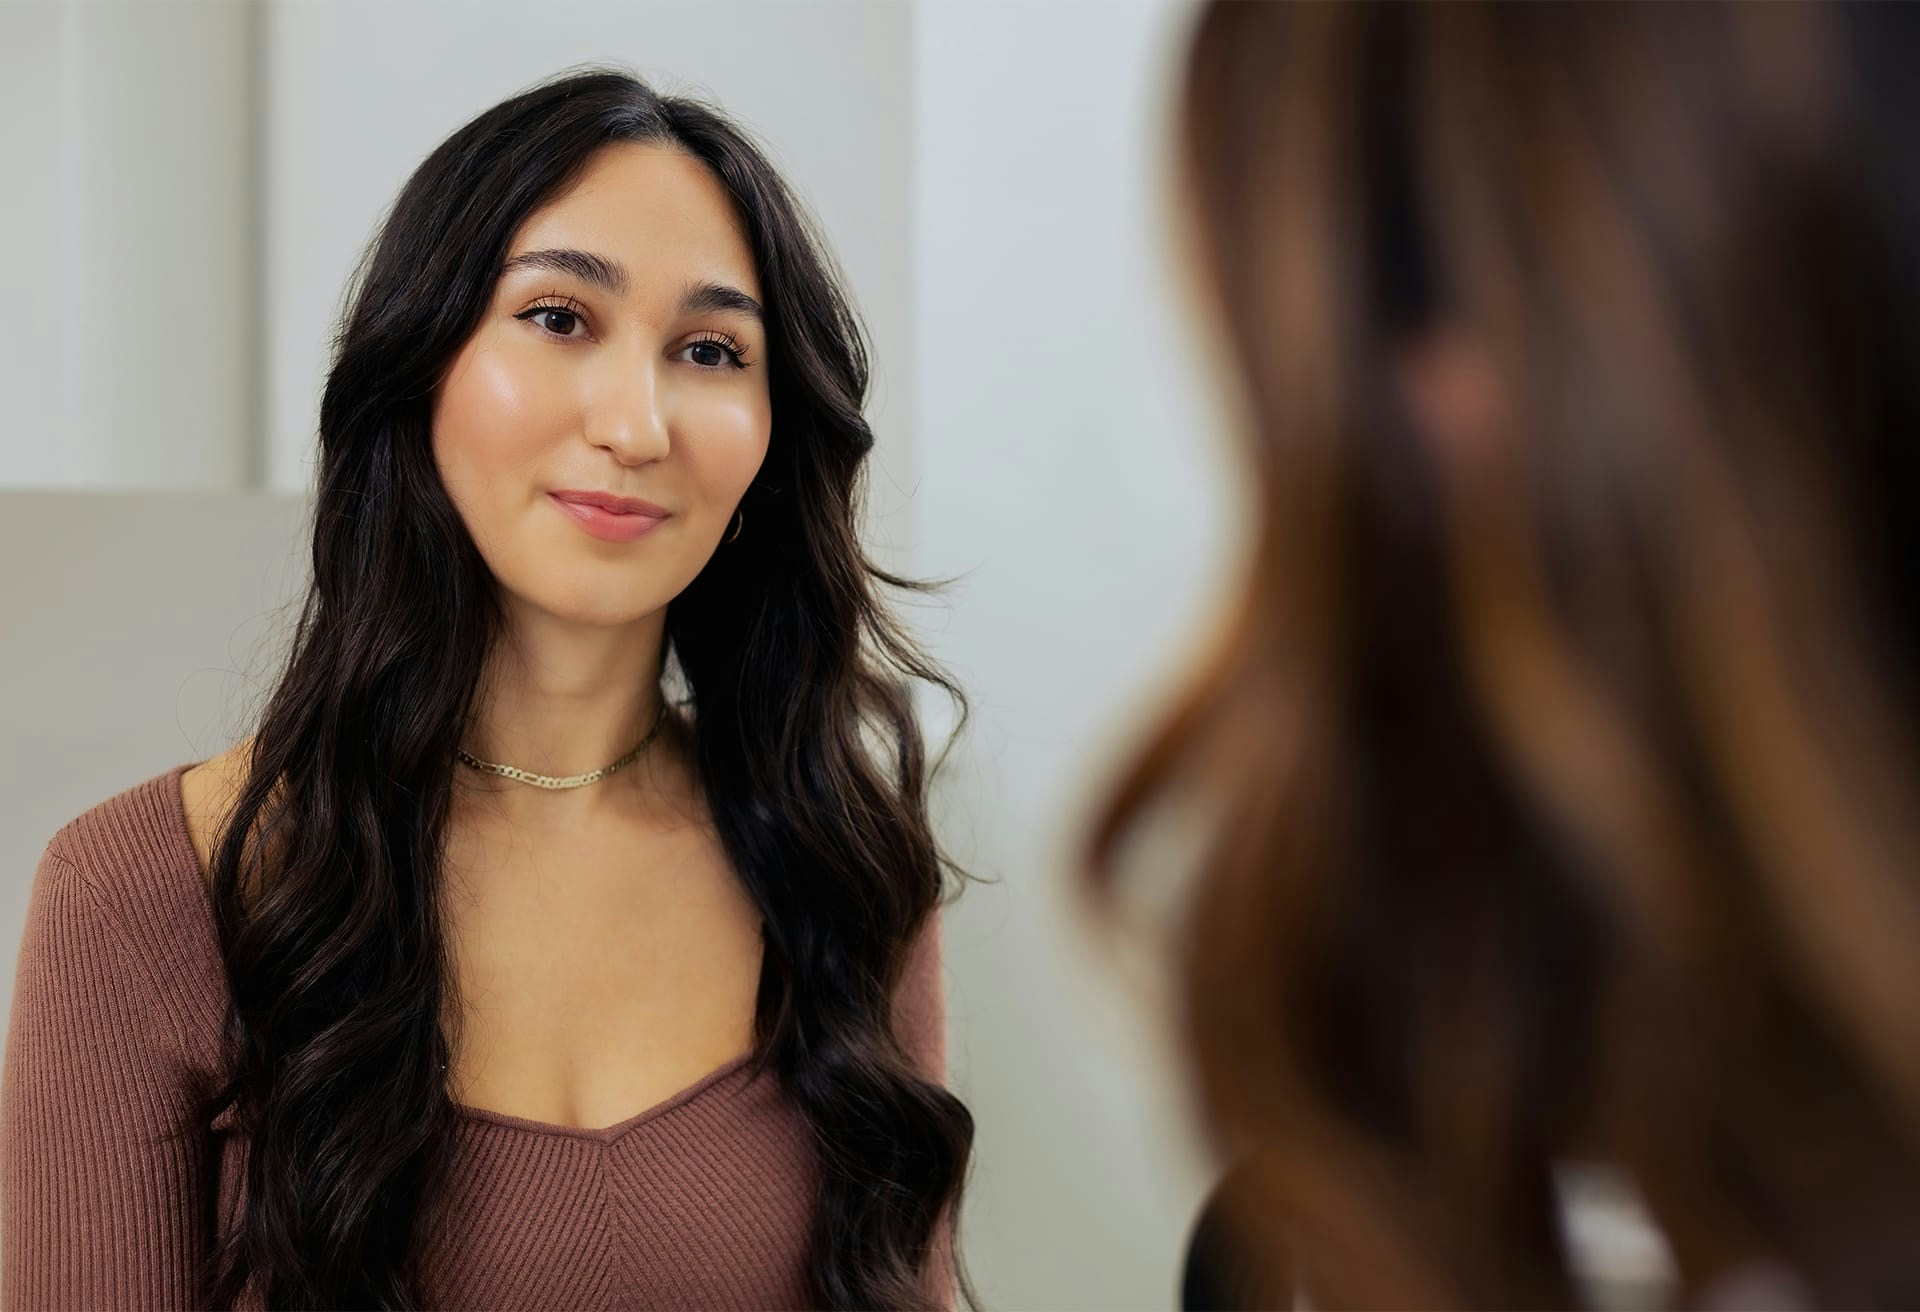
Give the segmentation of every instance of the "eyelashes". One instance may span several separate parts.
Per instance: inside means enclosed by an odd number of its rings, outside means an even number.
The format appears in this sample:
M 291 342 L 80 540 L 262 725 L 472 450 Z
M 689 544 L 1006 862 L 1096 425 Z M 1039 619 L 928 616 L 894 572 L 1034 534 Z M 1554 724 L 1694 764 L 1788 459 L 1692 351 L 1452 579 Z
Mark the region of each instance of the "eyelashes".
M 517 320 L 532 320 L 543 314 L 553 314 L 572 319 L 584 319 L 584 307 L 572 297 L 551 293 L 555 300 L 544 300 L 514 315 Z M 538 325 L 546 335 L 565 339 L 573 338 L 572 332 L 556 332 L 542 323 Z
M 702 336 L 681 349 L 692 350 L 702 347 L 711 347 L 726 352 L 731 366 L 742 370 L 751 366 L 745 359 L 745 347 L 729 334 L 719 330 L 707 330 Z M 703 367 L 729 367 L 726 365 L 717 364 Z
M 585 320 L 585 309 L 574 297 L 556 295 L 557 299 L 539 302 L 512 316 L 517 320 L 533 320 L 544 335 L 561 340 L 577 340 L 571 331 L 572 321 Z M 697 367 L 708 370 L 731 369 L 742 370 L 752 367 L 746 356 L 747 348 L 734 336 L 722 330 L 709 329 L 683 347 L 677 354 L 704 349 L 723 353 L 724 360 L 692 360 Z M 559 331 L 537 320 L 546 315 L 551 315 L 562 321 L 570 331 Z

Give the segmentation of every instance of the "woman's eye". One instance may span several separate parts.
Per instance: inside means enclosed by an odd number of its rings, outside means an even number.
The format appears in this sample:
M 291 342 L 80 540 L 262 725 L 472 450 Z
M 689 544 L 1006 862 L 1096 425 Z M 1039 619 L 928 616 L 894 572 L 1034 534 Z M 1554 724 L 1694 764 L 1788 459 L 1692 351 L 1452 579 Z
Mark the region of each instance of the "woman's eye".
M 574 312 L 553 307 L 538 307 L 527 314 L 538 322 L 544 316 L 549 321 L 541 326 L 556 336 L 567 337 L 573 336 L 572 328 L 579 318 Z M 554 327 L 554 321 L 558 321 L 560 326 Z
M 707 338 L 695 342 L 682 349 L 681 354 L 686 355 L 692 363 L 708 369 L 730 368 L 743 369 L 750 367 L 744 357 L 744 349 L 725 340 Z
M 709 337 L 694 342 L 682 348 L 679 354 L 704 369 L 714 370 L 726 368 L 743 369 L 750 367 L 745 358 L 745 348 L 736 344 L 729 337 Z M 533 321 L 546 335 L 569 340 L 586 335 L 573 332 L 582 317 L 578 311 L 559 305 L 535 305 L 515 315 L 516 319 Z

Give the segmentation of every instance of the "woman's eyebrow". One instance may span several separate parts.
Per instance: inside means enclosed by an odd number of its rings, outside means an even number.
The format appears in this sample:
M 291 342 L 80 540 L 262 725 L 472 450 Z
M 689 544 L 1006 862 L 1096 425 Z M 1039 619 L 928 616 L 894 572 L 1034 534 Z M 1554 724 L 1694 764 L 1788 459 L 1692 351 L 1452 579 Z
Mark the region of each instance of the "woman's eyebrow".
M 572 275 L 616 296 L 625 296 L 630 286 L 630 279 L 625 266 L 618 261 L 590 252 L 569 248 L 544 248 L 524 252 L 509 259 L 499 272 L 501 279 L 521 269 L 541 269 Z
M 500 278 L 527 269 L 554 271 L 576 277 L 615 296 L 625 296 L 632 285 L 628 271 L 620 261 L 591 252 L 570 248 L 543 248 L 524 252 L 510 258 L 500 270 Z M 743 313 L 764 326 L 764 309 L 757 299 L 736 287 L 710 281 L 697 281 L 688 284 L 682 291 L 678 311 L 682 315 L 725 310 Z
M 754 297 L 733 286 L 709 281 L 689 283 L 682 292 L 679 311 L 683 316 L 709 311 L 734 311 L 747 315 L 764 328 L 765 318 L 763 307 Z

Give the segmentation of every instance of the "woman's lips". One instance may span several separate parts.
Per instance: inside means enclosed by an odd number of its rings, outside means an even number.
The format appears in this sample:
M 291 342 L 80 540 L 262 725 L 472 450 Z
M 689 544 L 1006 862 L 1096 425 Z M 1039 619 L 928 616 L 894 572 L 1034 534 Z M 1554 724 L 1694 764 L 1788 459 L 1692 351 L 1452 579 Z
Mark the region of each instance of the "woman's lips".
M 657 515 L 617 513 L 593 506 L 571 501 L 549 494 L 549 499 L 572 518 L 586 533 L 603 540 L 617 542 L 631 542 L 643 536 L 664 521 L 666 517 Z

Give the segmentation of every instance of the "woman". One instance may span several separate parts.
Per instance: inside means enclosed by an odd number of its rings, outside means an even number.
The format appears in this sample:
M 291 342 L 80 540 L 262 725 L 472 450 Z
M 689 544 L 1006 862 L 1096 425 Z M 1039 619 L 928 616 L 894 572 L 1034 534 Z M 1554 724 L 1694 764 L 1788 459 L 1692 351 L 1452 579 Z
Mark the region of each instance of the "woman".
M 868 369 L 859 322 L 796 202 L 751 140 L 711 107 L 657 94 L 623 71 L 589 70 L 550 81 L 481 114 L 433 152 L 406 183 L 358 280 L 323 396 L 311 587 L 285 668 L 251 737 L 226 756 L 169 770 L 78 817 L 52 840 L 38 874 L 16 988 L 1 1127 L 6 1305 L 949 1307 L 953 1231 L 973 1126 L 944 1080 L 938 925 L 945 865 L 929 829 L 922 744 L 906 696 L 911 678 L 951 688 L 881 608 L 878 585 L 912 586 L 869 565 L 856 536 Z
M 1915 827 L 1920 531 L 1920 298 L 1912 237 L 1920 207 L 1911 71 L 1920 61 L 1912 9 L 1773 6 L 1216 6 L 1200 17 L 1184 80 L 1183 160 L 1200 295 L 1235 380 L 1257 500 L 1252 546 L 1231 618 L 1113 793 L 1092 834 L 1090 890 L 1110 908 L 1120 864 L 1151 822 L 1199 818 L 1205 836 L 1180 929 L 1183 1035 L 1199 1109 L 1232 1174 L 1224 1203 L 1236 1244 L 1202 1226 L 1231 1306 L 1407 1306 L 1563 1306 L 1583 1300 L 1556 1202 L 1563 1167 L 1602 1165 L 1630 1179 L 1673 1255 L 1681 1302 L 1710 1306 L 1920 1306 L 1920 844 Z

